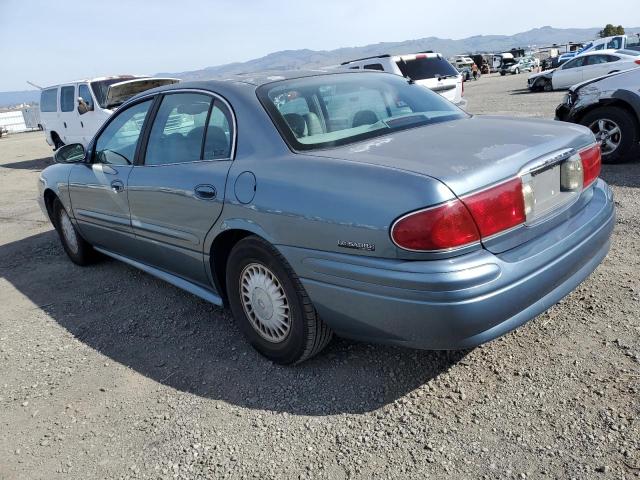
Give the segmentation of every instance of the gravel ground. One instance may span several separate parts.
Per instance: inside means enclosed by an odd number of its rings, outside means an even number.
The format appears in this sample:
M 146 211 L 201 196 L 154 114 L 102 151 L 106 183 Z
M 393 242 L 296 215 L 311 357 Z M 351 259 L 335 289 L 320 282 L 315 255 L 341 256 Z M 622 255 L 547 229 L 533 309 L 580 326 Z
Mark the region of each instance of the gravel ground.
M 227 312 L 116 261 L 106 260 L 90 268 L 79 268 L 66 259 L 56 237 L 35 204 L 37 173 L 50 162 L 50 150 L 39 132 L 0 138 L 0 479 L 113 478 L 359 478 L 487 478 L 619 479 L 640 477 L 640 273 L 640 163 L 604 167 L 603 176 L 615 189 L 618 217 L 611 253 L 597 271 L 566 299 L 525 326 L 490 344 L 466 352 L 427 352 L 334 340 L 323 354 L 299 366 L 285 369 L 262 359 L 245 343 Z M 524 94 L 525 75 L 511 77 L 487 76 L 466 86 L 470 112 L 550 117 L 562 94 Z

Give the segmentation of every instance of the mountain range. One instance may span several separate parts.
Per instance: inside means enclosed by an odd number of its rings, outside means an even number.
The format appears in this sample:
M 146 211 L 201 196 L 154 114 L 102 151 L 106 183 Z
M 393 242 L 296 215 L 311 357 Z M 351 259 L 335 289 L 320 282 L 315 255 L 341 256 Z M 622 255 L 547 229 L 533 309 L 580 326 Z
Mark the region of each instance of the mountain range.
M 199 70 L 180 72 L 163 72 L 156 75 L 176 77 L 185 80 L 200 80 L 227 77 L 239 74 L 268 70 L 313 69 L 337 65 L 343 61 L 382 54 L 399 54 L 430 50 L 439 52 L 448 57 L 452 55 L 481 52 L 498 52 L 507 51 L 513 48 L 546 47 L 554 45 L 563 45 L 569 42 L 585 42 L 598 36 L 600 28 L 571 28 L 563 29 L 546 26 L 513 35 L 479 35 L 457 40 L 429 37 L 399 42 L 385 42 L 355 47 L 346 47 L 333 50 L 315 50 L 303 49 L 274 52 L 263 57 L 247 61 L 207 67 Z M 28 90 L 19 92 L 0 92 L 0 107 L 22 103 L 37 101 L 39 97 L 39 90 Z M 628 35 L 640 33 L 640 27 L 626 29 Z

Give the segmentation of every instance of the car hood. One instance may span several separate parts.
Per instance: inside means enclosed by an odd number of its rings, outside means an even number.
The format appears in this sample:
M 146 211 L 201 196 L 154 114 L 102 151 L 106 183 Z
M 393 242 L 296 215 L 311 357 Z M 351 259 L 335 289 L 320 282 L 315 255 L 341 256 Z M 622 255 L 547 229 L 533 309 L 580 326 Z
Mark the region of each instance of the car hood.
M 528 77 L 529 80 L 541 77 L 547 76 L 551 76 L 555 69 L 550 69 L 537 73 L 533 74 Z
M 105 108 L 111 109 L 120 105 L 130 98 L 139 93 L 150 89 L 179 82 L 179 79 L 173 78 L 156 78 L 146 77 L 144 78 L 138 78 L 131 80 L 127 80 L 110 85 L 107 91 L 105 102 Z
M 447 185 L 456 195 L 460 196 L 516 175 L 525 164 L 556 151 L 571 148 L 579 148 L 595 142 L 592 132 L 583 126 L 546 120 L 485 116 L 474 116 L 468 118 L 440 123 L 398 132 L 350 145 L 313 152 L 314 155 L 367 163 L 419 173 L 438 179 Z

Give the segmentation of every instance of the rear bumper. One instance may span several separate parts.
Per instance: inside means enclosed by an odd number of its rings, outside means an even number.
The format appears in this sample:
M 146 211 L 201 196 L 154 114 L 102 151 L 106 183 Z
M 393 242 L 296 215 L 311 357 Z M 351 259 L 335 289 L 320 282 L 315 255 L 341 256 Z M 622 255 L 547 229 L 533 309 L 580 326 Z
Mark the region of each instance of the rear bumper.
M 556 303 L 570 292 L 594 270 L 607 254 L 615 219 L 612 192 L 600 179 L 594 187 L 592 198 L 580 212 L 539 238 L 501 254 L 495 255 L 483 249 L 453 259 L 433 261 L 405 261 L 313 251 L 291 247 L 279 247 L 299 276 L 320 315 L 338 335 L 362 340 L 395 344 L 428 349 L 457 349 L 474 347 L 500 336 L 527 322 Z

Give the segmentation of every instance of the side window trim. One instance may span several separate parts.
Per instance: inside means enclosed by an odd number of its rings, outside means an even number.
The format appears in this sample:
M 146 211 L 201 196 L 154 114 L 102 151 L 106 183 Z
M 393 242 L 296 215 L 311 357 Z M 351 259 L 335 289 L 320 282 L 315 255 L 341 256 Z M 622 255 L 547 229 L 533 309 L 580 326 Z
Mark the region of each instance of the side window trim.
M 178 163 L 213 162 L 225 161 L 226 160 L 235 161 L 237 138 L 237 122 L 235 112 L 229 102 L 221 95 L 208 90 L 192 89 L 177 89 L 159 93 L 155 95 L 154 103 L 146 117 L 133 165 L 135 167 L 145 167 L 144 160 L 152 127 L 161 104 L 163 98 L 167 95 L 183 93 L 196 93 L 211 96 L 213 100 L 209 108 L 207 115 L 207 120 L 205 124 L 207 128 L 210 117 L 216 102 L 221 102 L 224 106 L 231 117 L 230 127 L 232 133 L 229 158 L 223 159 L 204 159 L 204 150 L 207 136 L 205 132 L 201 149 L 200 160 L 159 165 L 152 165 L 152 167 L 161 167 L 165 165 L 174 165 Z M 148 97 L 143 97 L 140 101 L 148 100 Z

